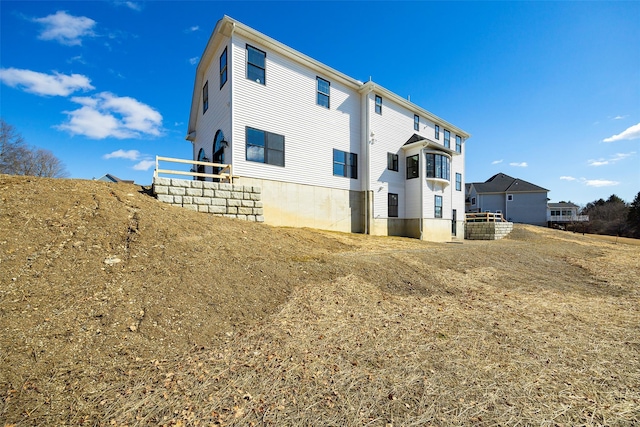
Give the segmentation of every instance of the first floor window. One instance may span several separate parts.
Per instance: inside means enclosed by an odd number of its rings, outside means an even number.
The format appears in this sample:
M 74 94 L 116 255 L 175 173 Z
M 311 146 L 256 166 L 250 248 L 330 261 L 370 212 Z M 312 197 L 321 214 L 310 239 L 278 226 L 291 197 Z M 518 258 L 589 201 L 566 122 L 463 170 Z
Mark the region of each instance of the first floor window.
M 435 198 L 434 207 L 435 205 L 434 216 L 436 218 L 442 218 L 442 196 L 436 195 Z
M 333 152 L 333 176 L 341 176 L 350 178 L 357 179 L 357 154 L 353 153 L 345 152 L 340 150 L 334 149 Z
M 450 131 L 449 131 L 445 129 L 444 132 L 444 145 L 446 148 L 450 148 Z
M 456 173 L 456 191 L 461 191 L 462 187 L 462 176 L 460 173 Z
M 266 52 L 260 50 L 249 45 L 246 45 L 247 55 L 247 77 L 248 79 L 264 85 L 266 84 L 265 78 L 266 70 Z
M 388 193 L 388 217 L 398 217 L 398 194 L 390 193 Z
M 376 95 L 375 98 L 375 112 L 378 114 L 382 114 L 382 99 L 380 96 Z
M 437 140 L 439 139 L 440 129 L 439 125 L 435 125 L 435 139 Z
M 251 161 L 270 164 L 280 166 L 284 166 L 284 136 L 248 127 L 246 129 L 246 160 Z
M 398 168 L 398 154 L 390 153 L 388 153 L 388 170 L 396 171 L 400 170 Z
M 462 139 L 460 136 L 456 135 L 456 152 L 461 153 L 462 151 Z
M 203 115 L 208 109 L 208 101 L 209 103 L 208 96 L 208 81 L 207 81 L 204 86 L 203 89 Z
M 420 157 L 417 155 L 406 157 L 406 179 L 410 179 L 419 177 L 419 158 Z
M 330 82 L 319 77 L 317 77 L 317 104 L 326 108 L 330 108 Z
M 449 157 L 444 155 L 431 153 L 426 153 L 426 158 L 427 178 L 437 178 L 444 179 L 448 181 L 450 180 L 450 161 Z
M 419 131 L 419 123 L 420 119 L 418 115 L 414 115 L 414 130 Z

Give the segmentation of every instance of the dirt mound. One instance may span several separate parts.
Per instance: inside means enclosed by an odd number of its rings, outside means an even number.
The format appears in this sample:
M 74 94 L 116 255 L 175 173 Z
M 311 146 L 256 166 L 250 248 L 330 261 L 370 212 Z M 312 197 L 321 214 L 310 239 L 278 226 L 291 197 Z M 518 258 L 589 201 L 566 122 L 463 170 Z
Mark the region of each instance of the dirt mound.
M 585 423 L 587 419 L 613 424 L 638 420 L 638 384 L 640 250 L 637 246 L 600 242 L 588 236 L 522 226 L 506 240 L 495 242 L 468 242 L 458 245 L 274 227 L 205 215 L 163 205 L 138 186 L 90 181 L 38 179 L 0 175 L 0 420 L 21 425 L 190 424 L 324 424 L 362 425 L 413 420 L 446 424 L 493 422 L 510 424 L 519 414 L 535 424 L 542 420 Z M 549 408 L 541 413 L 531 409 L 532 405 Z M 589 361 L 572 360 L 588 353 Z M 455 360 L 456 370 L 445 364 Z

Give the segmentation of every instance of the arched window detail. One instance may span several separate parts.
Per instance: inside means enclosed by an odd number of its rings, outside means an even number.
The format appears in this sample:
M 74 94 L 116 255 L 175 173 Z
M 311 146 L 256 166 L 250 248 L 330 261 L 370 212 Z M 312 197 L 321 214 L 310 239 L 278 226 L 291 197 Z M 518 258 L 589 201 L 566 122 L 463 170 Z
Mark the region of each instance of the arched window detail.
M 214 163 L 225 164 L 225 160 L 224 149 L 227 144 L 225 140 L 223 132 L 220 130 L 218 130 L 215 135 L 213 145 L 213 149 L 212 162 Z M 213 173 L 216 174 L 220 173 L 221 169 L 220 167 L 213 167 Z M 219 179 L 215 179 L 216 181 Z
M 204 149 L 202 147 L 199 151 L 197 159 L 199 161 L 207 161 Z M 203 165 L 197 165 L 196 170 L 197 173 L 205 173 L 205 166 Z M 203 181 L 206 179 L 203 177 L 197 176 L 199 177 L 196 177 L 197 180 Z

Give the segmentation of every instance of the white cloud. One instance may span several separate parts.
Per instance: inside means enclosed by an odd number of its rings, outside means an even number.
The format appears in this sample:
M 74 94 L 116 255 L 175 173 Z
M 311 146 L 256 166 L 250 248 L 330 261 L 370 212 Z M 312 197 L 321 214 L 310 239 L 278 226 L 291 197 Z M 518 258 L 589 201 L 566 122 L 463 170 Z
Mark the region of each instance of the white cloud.
M 560 176 L 560 180 L 572 181 L 576 181 L 577 179 L 577 178 L 570 176 Z
M 196 65 L 198 63 L 199 57 L 193 57 L 189 59 L 189 63 L 192 65 Z
M 56 14 L 47 16 L 43 18 L 34 18 L 33 21 L 42 24 L 44 27 L 38 38 L 44 40 L 55 40 L 62 44 L 72 46 L 82 44 L 82 38 L 96 36 L 93 31 L 96 21 L 86 17 L 78 17 L 70 15 L 63 11 L 58 11 Z
M 602 159 L 598 159 L 600 160 L 588 160 L 588 165 L 591 166 L 599 166 L 608 165 L 610 162 L 608 160 Z
M 503 159 L 499 159 L 501 160 L 495 160 L 490 163 L 493 165 L 499 164 L 503 162 Z
M 517 163 L 518 162 L 513 162 L 508 165 L 515 167 L 528 167 L 528 166 L 527 162 L 523 162 Z
M 607 180 L 588 180 L 584 179 L 583 181 L 587 186 L 596 187 L 606 187 L 619 185 L 619 182 L 615 181 Z
M 200 28 L 199 26 L 195 25 L 196 26 L 192 26 L 186 30 L 184 31 L 188 33 L 189 32 L 195 32 L 199 30 Z
M 135 165 L 133 167 L 134 170 L 142 171 L 146 171 L 155 166 L 155 160 L 143 160 L 141 161 Z
M 601 166 L 606 165 L 613 164 L 621 160 L 623 160 L 634 155 L 635 151 L 627 153 L 617 153 L 613 155 L 608 159 L 588 160 L 589 166 Z
M 640 123 L 632 126 L 628 128 L 622 132 L 616 135 L 603 139 L 603 142 L 614 142 L 624 140 L 629 140 L 640 139 Z
M 102 157 L 105 159 L 119 158 L 126 159 L 134 161 L 140 157 L 140 152 L 137 150 L 124 150 L 120 149 L 110 153 L 106 154 Z
M 124 2 L 124 4 L 131 9 L 136 11 L 140 11 L 142 10 L 142 6 L 139 3 L 131 1 L 128 1 Z
M 23 88 L 24 91 L 42 96 L 67 96 L 78 90 L 88 91 L 95 88 L 90 83 L 90 79 L 84 75 L 76 74 L 67 75 L 55 72 L 48 74 L 22 69 L 9 68 L 5 69 L 0 69 L 0 80 L 9 86 Z
M 622 115 L 618 115 L 614 117 L 613 120 L 619 120 L 624 119 L 628 117 L 628 115 L 620 116 Z
M 149 106 L 129 97 L 119 97 L 107 92 L 103 92 L 92 97 L 75 97 L 71 100 L 83 106 L 79 109 L 65 112 L 69 117 L 68 122 L 58 126 L 58 129 L 65 130 L 75 135 L 83 135 L 93 139 L 102 139 L 110 137 L 119 139 L 132 138 L 139 138 L 143 136 L 160 136 L 162 132 L 162 117 L 160 113 Z

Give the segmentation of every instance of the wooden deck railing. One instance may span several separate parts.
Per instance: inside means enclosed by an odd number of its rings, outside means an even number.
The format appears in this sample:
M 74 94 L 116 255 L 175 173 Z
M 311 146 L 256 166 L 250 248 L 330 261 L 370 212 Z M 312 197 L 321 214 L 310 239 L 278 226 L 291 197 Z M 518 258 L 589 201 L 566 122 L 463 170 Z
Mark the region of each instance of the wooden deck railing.
M 228 181 L 229 183 L 233 183 L 232 165 L 191 160 L 179 159 L 166 157 L 156 156 L 156 163 L 154 173 L 154 177 L 158 177 L 160 174 L 183 175 L 195 177 L 210 178 L 216 178 L 222 181 Z M 208 166 L 220 168 L 219 174 L 195 172 L 193 169 L 187 172 L 183 171 L 167 169 L 159 169 L 159 161 L 184 164 Z
M 506 222 L 501 213 L 483 212 L 481 213 L 466 213 L 465 216 L 466 222 Z

